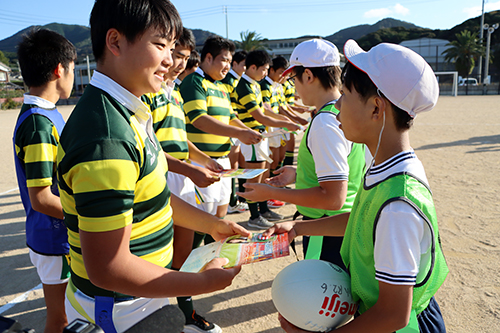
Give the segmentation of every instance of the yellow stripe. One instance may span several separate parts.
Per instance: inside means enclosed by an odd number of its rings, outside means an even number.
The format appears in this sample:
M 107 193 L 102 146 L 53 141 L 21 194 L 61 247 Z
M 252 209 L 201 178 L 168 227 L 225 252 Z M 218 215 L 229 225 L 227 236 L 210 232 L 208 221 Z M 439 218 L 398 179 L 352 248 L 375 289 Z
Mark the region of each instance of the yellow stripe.
M 25 155 L 24 159 L 25 163 L 40 162 L 48 161 L 52 162 L 55 161 L 55 157 L 57 153 L 57 146 L 47 143 L 38 143 L 40 144 L 35 144 L 24 147 Z
M 67 173 L 63 175 L 63 179 L 68 186 L 73 189 L 75 194 L 81 193 L 92 192 L 103 190 L 116 190 L 133 191 L 135 187 L 135 181 L 138 177 L 139 173 L 139 166 L 135 162 L 128 160 L 118 160 L 110 159 L 108 160 L 100 160 L 81 163 L 76 165 Z
M 229 108 L 231 107 L 229 98 L 220 97 L 214 96 L 207 96 L 207 104 L 210 106 L 214 107 Z
M 156 133 L 157 137 L 160 142 L 165 141 L 179 141 L 183 142 L 187 141 L 187 135 L 185 130 L 174 128 L 160 128 Z
M 141 202 L 149 200 L 157 196 L 162 193 L 166 186 L 166 174 L 168 170 L 168 167 L 165 155 L 162 152 L 158 157 L 158 163 L 154 171 L 144 177 L 136 183 L 135 190 L 135 195 L 134 202 Z
M 52 184 L 52 178 L 43 178 L 39 179 L 28 179 L 27 182 L 27 186 L 28 188 L 35 187 L 42 187 L 51 186 Z
M 68 288 L 66 288 L 66 296 L 68 300 L 75 310 L 86 319 L 90 322 L 95 324 L 95 322 L 86 312 L 80 304 L 79 304 L 74 295 L 77 290 L 76 286 L 75 288 L 70 278 L 70 280 L 68 284 Z
M 63 207 L 65 212 L 72 215 L 78 215 L 78 213 L 76 210 L 76 204 L 72 195 L 70 195 L 65 191 L 60 188 L 59 190 L 60 192 L 60 198 L 62 206 Z
M 172 221 L 172 211 L 169 200 L 168 204 L 162 209 L 149 216 L 141 222 L 134 223 L 132 227 L 130 240 L 132 240 L 141 238 L 147 236 L 156 232 L 169 225 Z M 150 221 L 156 221 L 153 223 Z
M 147 261 L 157 265 L 161 267 L 164 267 L 168 265 L 172 259 L 173 253 L 173 240 L 171 240 L 167 245 L 160 249 L 156 251 L 140 257 L 143 259 Z
M 111 216 L 101 217 L 89 217 L 79 216 L 79 229 L 89 232 L 102 232 L 115 230 L 123 228 L 132 223 L 133 217 L 133 208 L 124 213 Z
M 71 268 L 73 272 L 73 274 L 75 274 L 78 276 L 87 280 L 89 280 L 88 275 L 85 269 L 85 266 L 83 260 L 83 256 L 79 254 L 72 250 L 70 250 L 71 262 Z
M 152 113 L 153 122 L 156 123 L 166 118 L 167 112 L 168 110 L 166 105 L 165 105 L 154 110 Z
M 188 137 L 191 142 L 196 143 L 200 143 L 221 144 L 225 144 L 230 142 L 230 138 L 221 136 L 209 134 L 200 133 L 202 134 L 194 133 L 188 133 Z
M 200 100 L 193 100 L 185 103 L 184 106 L 184 110 L 186 113 L 187 114 L 192 111 L 206 110 L 207 108 L 207 104 L 206 100 L 198 99 Z

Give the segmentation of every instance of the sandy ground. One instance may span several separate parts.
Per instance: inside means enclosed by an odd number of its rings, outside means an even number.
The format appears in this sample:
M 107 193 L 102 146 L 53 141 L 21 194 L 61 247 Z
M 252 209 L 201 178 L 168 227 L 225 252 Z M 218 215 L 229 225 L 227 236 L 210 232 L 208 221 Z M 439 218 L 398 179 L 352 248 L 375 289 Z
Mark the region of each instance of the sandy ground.
M 439 220 L 443 247 L 450 269 L 450 274 L 436 297 L 441 307 L 449 332 L 500 332 L 500 276 L 497 269 L 500 258 L 500 119 L 500 96 L 465 96 L 461 97 L 441 97 L 436 108 L 430 112 L 419 116 L 411 133 L 412 145 L 423 162 L 433 191 Z M 18 111 L 0 111 L 0 225 L 0 314 L 20 321 L 24 327 L 34 328 L 38 332 L 43 332 L 45 311 L 41 289 L 30 290 L 39 285 L 39 279 L 28 258 L 24 235 L 24 213 L 18 192 L 13 165 L 11 135 Z M 282 268 L 296 260 L 294 255 L 287 257 L 245 266 L 230 287 L 222 291 L 195 297 L 195 306 L 200 313 L 221 326 L 226 333 L 252 332 L 281 332 L 277 319 L 277 314 L 271 299 L 271 284 L 275 276 Z M 230 219 L 246 225 L 249 213 L 231 215 Z M 290 218 L 296 209 L 293 205 L 287 205 L 277 211 Z M 72 107 L 60 107 L 62 113 L 67 116 Z M 15 299 L 24 295 L 26 299 L 19 302 Z

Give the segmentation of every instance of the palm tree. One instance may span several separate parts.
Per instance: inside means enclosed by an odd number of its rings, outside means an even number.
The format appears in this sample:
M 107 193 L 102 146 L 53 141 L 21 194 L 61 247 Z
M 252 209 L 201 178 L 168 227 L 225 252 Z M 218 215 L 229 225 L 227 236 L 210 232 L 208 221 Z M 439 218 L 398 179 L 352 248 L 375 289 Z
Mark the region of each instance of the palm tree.
M 481 42 L 476 33 L 473 33 L 468 30 L 464 30 L 455 35 L 457 39 L 445 45 L 450 47 L 442 53 L 445 57 L 445 61 L 449 63 L 454 62 L 456 69 L 461 77 L 468 77 L 472 72 L 476 62 L 480 55 L 484 55 L 484 47 Z
M 240 35 L 241 41 L 236 41 L 235 43 L 237 48 L 243 50 L 248 51 L 259 50 L 263 50 L 270 49 L 263 43 L 263 39 L 262 36 L 254 31 L 252 31 L 246 30 L 248 31 L 240 32 Z

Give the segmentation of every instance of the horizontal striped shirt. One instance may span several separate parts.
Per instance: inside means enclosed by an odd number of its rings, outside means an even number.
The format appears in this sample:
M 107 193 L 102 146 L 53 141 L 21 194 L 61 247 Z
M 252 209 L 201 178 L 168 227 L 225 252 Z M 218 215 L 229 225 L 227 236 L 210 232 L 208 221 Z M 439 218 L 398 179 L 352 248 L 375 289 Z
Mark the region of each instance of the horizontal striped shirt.
M 242 78 L 239 82 L 235 90 L 237 95 L 236 111 L 237 111 L 239 119 L 247 126 L 252 129 L 259 130 L 264 130 L 266 127 L 252 117 L 251 113 L 259 109 L 263 110 L 263 106 L 262 95 L 259 83 L 251 78 L 247 75 L 243 74 Z
M 289 105 L 294 105 L 295 101 L 295 87 L 292 81 L 290 80 L 286 80 L 284 84 L 283 84 L 286 101 Z
M 157 93 L 144 94 L 141 98 L 144 103 L 149 106 L 152 114 L 153 122 L 153 127 L 157 137 L 164 151 L 170 155 L 178 159 L 184 160 L 189 158 L 189 147 L 188 149 L 185 115 L 183 109 L 183 101 L 177 85 L 175 85 L 169 98 L 163 88 Z
M 170 192 L 166 182 L 168 166 L 159 142 L 153 132 L 148 109 L 141 101 L 109 78 L 97 72 L 69 118 L 61 138 L 57 154 L 60 194 L 69 236 L 71 263 L 71 282 L 80 290 L 90 296 L 100 296 L 121 297 L 122 295 L 111 290 L 105 290 L 94 285 L 89 280 L 83 260 L 80 244 L 79 231 L 94 232 L 103 232 L 116 230 L 132 225 L 132 229 L 129 244 L 131 253 L 143 259 L 162 267 L 168 267 L 171 263 L 173 248 L 172 210 L 170 204 Z
M 278 88 L 279 84 L 275 83 L 272 79 L 267 76 L 260 82 L 263 103 L 268 103 L 271 107 L 272 111 L 275 113 L 279 113 L 280 99 Z
M 236 117 L 232 109 L 229 95 L 225 87 L 222 83 L 211 78 L 199 68 L 195 72 L 187 76 L 183 81 L 180 87 L 180 91 L 184 102 L 184 111 L 187 117 L 186 122 L 186 128 L 188 135 L 188 139 L 199 149 L 203 152 L 212 157 L 220 157 L 228 154 L 231 147 L 230 138 L 209 133 L 200 130 L 193 125 L 201 116 L 208 115 L 225 124 L 229 124 L 231 120 Z
M 233 111 L 235 110 L 236 96 L 235 91 L 234 91 L 241 77 L 232 69 L 231 69 L 225 77 L 225 78 L 220 81 L 225 85 L 225 86 L 227 90 L 230 95 Z

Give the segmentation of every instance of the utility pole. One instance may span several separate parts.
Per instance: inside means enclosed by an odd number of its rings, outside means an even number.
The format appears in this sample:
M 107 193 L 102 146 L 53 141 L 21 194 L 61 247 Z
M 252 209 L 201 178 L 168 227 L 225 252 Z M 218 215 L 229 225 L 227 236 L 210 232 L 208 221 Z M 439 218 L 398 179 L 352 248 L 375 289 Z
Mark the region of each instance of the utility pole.
M 485 0 L 482 0 L 482 12 L 480 30 L 480 35 L 481 45 L 483 45 L 483 30 L 484 24 L 484 4 Z M 479 72 L 479 83 L 483 82 L 482 81 L 482 55 L 480 55 L 479 60 L 479 66 L 478 68 Z
M 499 23 L 497 23 L 490 26 L 487 24 L 484 25 L 484 30 L 487 30 L 487 43 L 486 50 L 485 69 L 484 82 L 485 84 L 489 84 L 491 83 L 488 76 L 489 66 L 490 45 L 491 35 L 500 25 Z
M 86 59 L 87 65 L 87 69 L 88 83 L 86 84 L 89 84 L 91 79 L 90 70 L 89 60 L 89 56 L 87 54 Z
M 223 13 L 225 14 L 226 24 L 226 39 L 229 39 L 228 34 L 228 17 L 227 6 L 223 6 Z

